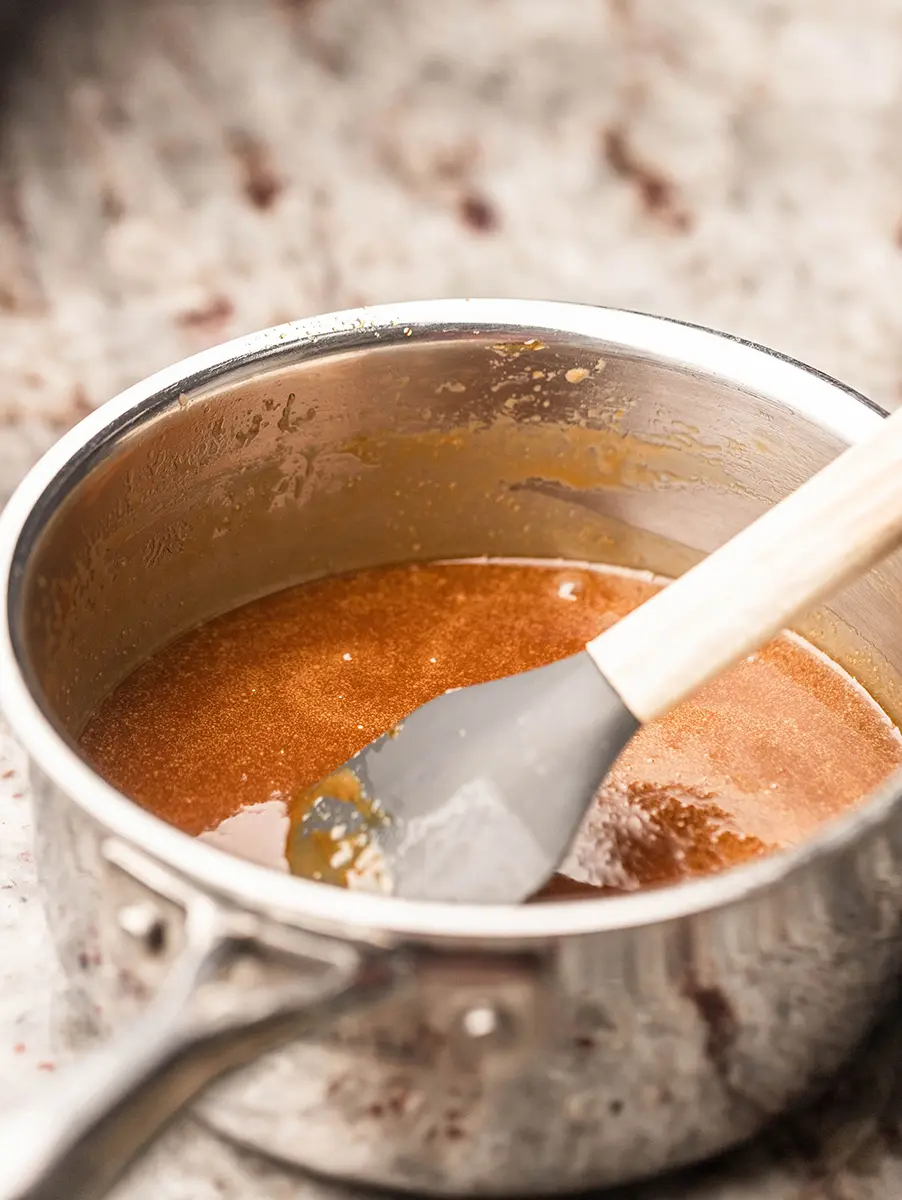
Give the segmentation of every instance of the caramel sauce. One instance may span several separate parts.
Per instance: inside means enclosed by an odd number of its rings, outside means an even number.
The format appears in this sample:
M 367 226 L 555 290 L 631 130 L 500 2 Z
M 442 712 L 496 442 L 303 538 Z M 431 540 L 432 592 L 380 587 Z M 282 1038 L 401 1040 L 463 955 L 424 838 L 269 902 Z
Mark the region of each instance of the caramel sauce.
M 366 845 L 353 842 L 334 860 L 335 840 L 327 830 L 302 847 L 296 829 L 317 799 L 316 785 L 366 744 L 404 718 L 411 710 L 444 691 L 546 664 L 571 653 L 647 598 L 659 585 L 646 576 L 586 566 L 493 561 L 396 566 L 318 581 L 259 600 L 198 628 L 156 655 L 121 684 L 90 721 L 81 740 L 85 755 L 112 784 L 163 819 L 242 857 L 342 884 Z M 803 840 L 824 822 L 860 800 L 902 763 L 902 738 L 876 703 L 842 670 L 799 638 L 784 634 L 633 739 L 604 783 L 563 870 L 536 899 L 547 900 L 630 891 L 716 872 Z

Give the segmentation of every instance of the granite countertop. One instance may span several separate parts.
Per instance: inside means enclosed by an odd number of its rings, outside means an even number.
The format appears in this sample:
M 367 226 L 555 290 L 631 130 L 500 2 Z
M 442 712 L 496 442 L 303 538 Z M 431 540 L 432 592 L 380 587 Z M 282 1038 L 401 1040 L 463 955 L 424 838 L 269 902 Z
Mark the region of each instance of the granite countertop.
M 0 503 L 38 454 L 85 412 L 146 373 L 229 336 L 313 312 L 394 299 L 457 295 L 538 296 L 627 306 L 724 328 L 807 360 L 891 406 L 902 400 L 902 15 L 897 0 L 731 0 L 554 0 L 456 0 L 430 5 L 408 0 L 260 0 L 245 4 L 181 0 L 46 0 L 29 41 L 22 38 L 0 108 Z M 782 1124 L 772 1137 L 687 1177 L 627 1191 L 631 1200 L 897 1200 L 902 1188 L 902 1031 L 889 1024 L 815 1112 Z M 0 763 L 0 1082 L 5 1103 L 46 1081 L 73 1040 L 40 910 L 30 849 L 27 781 L 9 747 Z M 224 1148 L 188 1121 L 122 1186 L 118 1200 L 289 1200 L 333 1189 L 292 1180 Z

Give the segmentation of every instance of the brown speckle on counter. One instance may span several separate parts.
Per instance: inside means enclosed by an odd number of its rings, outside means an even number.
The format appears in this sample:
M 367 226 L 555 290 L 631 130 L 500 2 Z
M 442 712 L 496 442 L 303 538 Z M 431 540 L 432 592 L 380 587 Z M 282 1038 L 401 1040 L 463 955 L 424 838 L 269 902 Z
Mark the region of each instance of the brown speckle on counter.
M 109 183 L 102 187 L 100 202 L 101 211 L 105 219 L 110 223 L 114 223 L 122 219 L 125 214 L 125 205 L 123 199 Z
M 615 127 L 604 131 L 602 137 L 604 159 L 615 174 L 633 184 L 647 213 L 658 218 L 675 232 L 688 233 L 692 223 L 690 216 L 683 206 L 676 185 L 657 168 L 647 163 L 637 154 L 624 131 Z
M 91 402 L 85 389 L 80 386 L 76 386 L 72 391 L 68 411 L 68 415 L 72 418 L 73 422 L 80 420 L 91 413 L 94 409 L 94 405 Z
M 458 211 L 463 224 L 475 232 L 483 234 L 496 231 L 500 224 L 498 212 L 492 203 L 484 196 L 475 192 L 467 192 L 460 198 Z
M 268 211 L 273 207 L 284 189 L 284 182 L 275 169 L 269 149 L 261 141 L 245 131 L 235 129 L 229 137 L 229 145 L 239 168 L 243 193 L 253 207 L 262 211 Z
M 218 327 L 226 324 L 234 315 L 234 305 L 228 297 L 220 294 L 210 297 L 206 304 L 193 309 L 189 309 L 179 313 L 175 322 L 183 328 L 203 331 L 211 331 Z
M 702 985 L 693 975 L 684 982 L 683 994 L 695 1007 L 705 1027 L 705 1054 L 721 1078 L 726 1080 L 728 1073 L 728 1056 L 737 1036 L 738 1024 L 731 1004 L 721 989 Z

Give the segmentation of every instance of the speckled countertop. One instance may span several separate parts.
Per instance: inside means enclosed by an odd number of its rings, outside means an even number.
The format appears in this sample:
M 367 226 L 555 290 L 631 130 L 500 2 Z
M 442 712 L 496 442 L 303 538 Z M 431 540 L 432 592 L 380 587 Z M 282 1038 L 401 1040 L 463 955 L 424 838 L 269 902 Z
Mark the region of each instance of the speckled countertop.
M 0 107 L 0 502 L 39 453 L 79 416 L 140 376 L 201 347 L 287 318 L 367 302 L 446 295 L 542 296 L 636 307 L 724 328 L 803 358 L 893 406 L 902 399 L 902 7 L 894 0 L 554 0 L 367 0 L 77 0 L 49 3 L 33 42 L 11 45 L 17 64 Z M 818 1110 L 743 1152 L 687 1177 L 628 1191 L 631 1200 L 899 1200 L 902 1183 L 902 1032 L 889 1025 Z M 7 1103 L 52 1074 L 67 1041 L 66 1011 L 36 896 L 26 781 L 10 753 L 0 763 L 0 1084 Z M 286 1200 L 328 1192 L 231 1153 L 188 1122 L 122 1188 L 119 1200 Z

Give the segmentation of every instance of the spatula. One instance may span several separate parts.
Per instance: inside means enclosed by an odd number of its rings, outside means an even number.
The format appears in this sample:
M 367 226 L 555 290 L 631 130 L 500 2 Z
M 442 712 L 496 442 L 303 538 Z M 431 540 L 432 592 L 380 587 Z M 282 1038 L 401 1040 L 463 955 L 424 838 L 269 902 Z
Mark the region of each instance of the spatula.
M 341 825 L 352 833 L 365 827 L 382 860 L 375 877 L 395 894 L 413 899 L 484 903 L 519 903 L 537 891 L 562 862 L 604 776 L 639 726 L 660 716 L 784 628 L 788 622 L 877 561 L 902 540 L 902 410 L 727 543 L 571 657 L 525 673 L 446 693 L 425 705 L 351 759 L 336 776 L 341 786 L 322 785 L 293 837 L 305 839 Z

